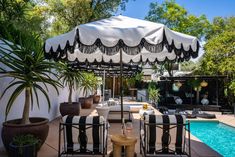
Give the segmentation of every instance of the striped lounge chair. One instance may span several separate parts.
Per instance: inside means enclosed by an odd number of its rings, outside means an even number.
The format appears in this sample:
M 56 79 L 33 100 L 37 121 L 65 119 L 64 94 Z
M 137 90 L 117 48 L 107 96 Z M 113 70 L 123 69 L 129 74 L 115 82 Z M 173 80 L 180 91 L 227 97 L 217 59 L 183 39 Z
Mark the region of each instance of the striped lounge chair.
M 108 132 L 107 125 L 103 116 L 64 116 L 62 119 L 63 123 L 60 123 L 59 134 L 59 147 L 58 156 L 71 155 L 81 156 L 90 155 L 88 156 L 95 155 L 101 155 L 104 157 L 107 152 L 107 138 Z M 63 138 L 63 145 L 62 142 L 62 136 Z
M 190 125 L 186 120 L 185 116 L 183 115 L 145 115 L 144 120 L 140 120 L 140 152 L 141 152 L 143 156 L 191 156 L 190 139 Z M 186 147 L 186 129 L 188 131 L 187 150 Z

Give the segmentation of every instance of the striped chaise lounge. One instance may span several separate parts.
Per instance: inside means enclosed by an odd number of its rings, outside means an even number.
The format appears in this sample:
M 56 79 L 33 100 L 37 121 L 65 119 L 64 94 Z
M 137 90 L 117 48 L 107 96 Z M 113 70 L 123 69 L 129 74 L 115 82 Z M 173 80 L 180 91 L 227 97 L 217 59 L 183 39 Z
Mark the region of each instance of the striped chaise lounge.
M 190 125 L 186 120 L 185 116 L 183 115 L 145 115 L 144 120 L 140 120 L 140 152 L 141 152 L 143 156 L 191 156 L 190 139 Z M 188 131 L 187 150 L 186 147 L 186 129 Z
M 81 156 L 90 155 L 88 156 L 95 155 L 101 155 L 104 157 L 107 152 L 107 142 L 108 128 L 103 116 L 64 116 L 62 119 L 63 123 L 60 123 L 59 134 L 59 147 L 58 156 L 71 155 Z M 63 144 L 61 146 L 62 140 Z M 63 137 L 63 141 L 61 138 Z

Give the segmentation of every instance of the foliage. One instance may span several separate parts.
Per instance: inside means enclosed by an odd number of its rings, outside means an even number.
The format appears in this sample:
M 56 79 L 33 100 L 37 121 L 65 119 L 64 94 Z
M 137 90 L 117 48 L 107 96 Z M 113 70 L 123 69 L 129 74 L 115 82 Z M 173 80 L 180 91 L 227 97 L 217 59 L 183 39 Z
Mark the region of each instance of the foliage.
M 83 78 L 81 82 L 80 87 L 83 91 L 84 96 L 87 97 L 89 92 L 93 91 L 92 90 L 96 89 L 98 81 L 97 77 L 92 73 L 89 73 L 85 72 L 81 75 L 83 75 Z
M 197 65 L 199 64 L 192 61 L 189 61 L 181 63 L 181 70 L 184 71 L 193 71 L 197 69 L 199 65 Z
M 152 22 L 156 22 L 164 24 L 169 28 L 176 31 L 198 37 L 199 39 L 204 37 L 210 30 L 210 24 L 205 15 L 200 15 L 202 16 L 197 17 L 188 13 L 186 9 L 175 2 L 175 0 L 166 0 L 161 4 L 154 2 L 150 4 L 150 9 L 147 16 L 144 18 Z M 174 63 L 166 62 L 163 67 L 166 69 L 169 74 L 169 76 L 173 76 L 172 68 Z
M 139 73 L 132 77 L 127 79 L 127 82 L 129 87 L 135 87 L 135 84 L 142 81 L 143 79 L 143 72 L 142 72 L 140 73 Z
M 41 140 L 37 138 L 30 134 L 25 134 L 27 135 L 19 135 L 14 137 L 12 143 L 13 145 L 21 147 L 26 145 L 37 144 L 39 145 L 41 141 L 39 141 Z
M 207 31 L 206 38 L 206 39 L 210 39 L 216 36 L 220 36 L 220 34 L 226 31 L 234 31 L 235 28 L 234 27 L 235 20 L 234 16 L 226 18 L 219 17 L 215 17 L 213 20 L 213 24 L 212 22 L 211 28 L 208 33 Z
M 0 76 L 2 78 L 11 78 L 13 79 L 6 88 L 3 92 L 1 98 L 8 92 L 11 88 L 15 87 L 15 91 L 11 94 L 6 107 L 5 113 L 6 119 L 14 102 L 21 93 L 25 90 L 25 98 L 23 114 L 21 123 L 24 124 L 30 123 L 29 118 L 29 109 L 31 103 L 31 108 L 33 108 L 33 95 L 35 95 L 36 101 L 39 109 L 39 102 L 38 91 L 40 91 L 45 97 L 47 101 L 49 110 L 51 106 L 48 94 L 47 93 L 48 89 L 47 85 L 50 85 L 55 88 L 58 94 L 57 86 L 60 86 L 59 82 L 53 79 L 53 77 L 57 77 L 57 74 L 51 71 L 51 69 L 56 69 L 55 63 L 44 60 L 44 52 L 42 51 L 42 47 L 41 43 L 38 39 L 38 37 L 30 36 L 28 34 L 28 38 L 23 38 L 19 41 L 20 45 L 16 45 L 13 39 L 12 43 L 2 39 L 1 40 L 5 43 L 0 45 L 0 62 L 4 64 L 6 68 L 0 67 L 1 71 Z
M 175 2 L 175 0 L 167 0 L 160 4 L 156 3 L 158 2 L 154 2 L 150 4 L 150 9 L 147 16 L 144 18 L 150 21 L 156 22 L 164 24 L 169 28 L 173 30 L 191 35 L 195 36 L 199 38 L 203 37 L 209 30 L 210 24 L 205 15 L 200 15 L 202 16 L 197 17 L 188 13 L 186 9 Z
M 127 0 L 75 0 L 46 0 L 44 1 L 48 4 L 48 8 L 50 12 L 50 15 L 53 16 L 52 30 L 51 34 L 54 35 L 60 34 L 70 30 L 74 28 L 75 26 L 100 19 L 109 17 L 113 14 L 112 13 L 116 12 L 120 5 L 123 10 L 125 7 L 125 3 L 129 1 Z
M 160 93 L 158 88 L 157 90 L 154 82 L 150 82 L 148 86 L 148 90 L 149 98 L 152 102 L 158 102 L 160 99 Z
M 69 90 L 68 102 L 71 103 L 72 103 L 72 94 L 73 90 L 76 90 L 81 82 L 83 78 L 83 76 L 81 72 L 68 66 L 68 65 L 69 64 L 60 62 L 59 65 L 60 68 L 57 70 L 59 70 L 59 74 L 60 76 L 59 80 L 61 80 L 63 85 L 68 86 Z
M 22 36 L 22 31 L 32 32 L 30 33 L 33 34 L 40 34 L 41 37 L 45 37 L 45 32 L 47 25 L 48 27 L 48 23 L 46 20 L 46 14 L 44 13 L 46 8 L 42 5 L 33 0 L 18 0 L 14 1 L 10 0 L 0 0 L 0 37 L 1 37 L 8 40 L 9 34 L 15 38 L 15 43 L 20 44 L 18 42 Z
M 41 140 L 37 138 L 30 134 L 25 134 L 27 135 L 19 135 L 14 137 L 12 143 L 12 145 L 19 147 L 19 155 L 23 155 L 23 148 L 21 148 L 27 145 L 34 145 L 39 146 L 41 141 L 39 141 Z
M 213 24 L 212 31 L 207 36 L 208 40 L 206 44 L 205 45 L 205 53 L 202 60 L 200 64 L 200 68 L 198 69 L 198 73 L 210 75 L 227 75 L 229 79 L 229 81 L 226 85 L 228 88 L 228 99 L 234 99 L 229 101 L 234 101 L 235 97 L 234 93 L 235 93 L 234 83 L 235 81 L 235 17 L 225 18 L 224 19 L 219 17 L 218 17 L 214 19 Z
M 200 91 L 201 89 L 201 80 L 200 80 L 196 78 L 194 79 L 189 79 L 187 82 L 188 85 L 192 87 L 195 91 Z

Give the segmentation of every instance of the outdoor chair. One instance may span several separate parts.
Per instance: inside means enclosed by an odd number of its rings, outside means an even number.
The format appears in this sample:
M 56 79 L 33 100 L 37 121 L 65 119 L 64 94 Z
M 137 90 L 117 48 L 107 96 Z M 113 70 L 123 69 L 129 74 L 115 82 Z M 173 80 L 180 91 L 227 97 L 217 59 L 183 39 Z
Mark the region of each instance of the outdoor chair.
M 190 123 L 185 121 L 187 120 L 186 119 L 184 115 L 145 115 L 144 120 L 140 120 L 140 152 L 144 157 L 153 156 L 191 156 L 190 137 Z M 186 133 L 188 133 L 187 143 L 186 141 Z M 186 147 L 186 142 L 187 144 L 187 150 Z M 187 130 L 188 132 L 185 131 Z
M 215 114 L 211 114 L 204 112 L 199 108 L 194 108 L 192 112 L 192 115 L 196 115 L 198 117 L 202 118 L 211 119 L 216 118 Z
M 62 119 L 63 122 L 60 123 L 59 130 L 59 143 L 58 156 L 71 155 L 81 156 L 90 155 L 88 156 L 95 155 L 101 155 L 104 157 L 106 153 L 107 155 L 107 141 L 108 129 L 105 119 L 101 116 L 64 116 Z M 63 140 L 62 139 L 63 136 Z

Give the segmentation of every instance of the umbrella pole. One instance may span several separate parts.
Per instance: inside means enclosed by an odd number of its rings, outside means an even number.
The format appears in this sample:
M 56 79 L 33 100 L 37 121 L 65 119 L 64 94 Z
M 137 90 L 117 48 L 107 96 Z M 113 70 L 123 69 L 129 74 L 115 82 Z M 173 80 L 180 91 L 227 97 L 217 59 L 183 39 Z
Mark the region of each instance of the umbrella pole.
M 105 100 L 105 71 L 104 69 L 103 76 L 103 103 Z
M 114 99 L 115 89 L 115 76 L 113 76 L 113 97 Z
M 121 121 L 124 122 L 123 111 L 123 68 L 122 53 L 122 49 L 120 49 L 120 87 L 121 101 Z

